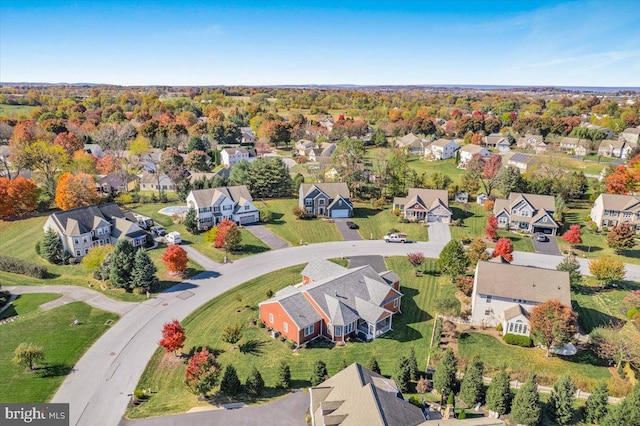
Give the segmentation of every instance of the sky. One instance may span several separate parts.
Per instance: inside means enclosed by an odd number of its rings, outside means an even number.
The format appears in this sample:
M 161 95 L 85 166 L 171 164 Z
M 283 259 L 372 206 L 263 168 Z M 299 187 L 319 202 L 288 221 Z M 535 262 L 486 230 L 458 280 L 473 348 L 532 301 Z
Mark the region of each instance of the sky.
M 310 84 L 403 85 L 441 85 L 458 84 L 640 87 L 640 0 L 572 1 L 398 1 L 262 1 L 181 1 L 3 0 L 0 4 L 0 82 L 97 83 L 127 85 L 298 85 Z

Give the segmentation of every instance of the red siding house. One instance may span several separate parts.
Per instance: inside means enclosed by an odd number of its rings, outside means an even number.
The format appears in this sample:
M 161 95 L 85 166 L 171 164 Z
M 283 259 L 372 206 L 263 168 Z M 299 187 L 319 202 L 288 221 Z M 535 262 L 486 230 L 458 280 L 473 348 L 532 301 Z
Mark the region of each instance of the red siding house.
M 392 271 L 377 272 L 369 265 L 348 269 L 326 260 L 317 259 L 311 261 L 302 272 L 302 283 L 284 288 L 273 297 L 259 304 L 260 318 L 265 324 L 299 345 L 321 336 L 335 342 L 341 342 L 358 334 L 366 340 L 371 340 L 391 330 L 393 314 L 400 311 L 400 304 L 402 295 L 399 291 L 399 277 Z

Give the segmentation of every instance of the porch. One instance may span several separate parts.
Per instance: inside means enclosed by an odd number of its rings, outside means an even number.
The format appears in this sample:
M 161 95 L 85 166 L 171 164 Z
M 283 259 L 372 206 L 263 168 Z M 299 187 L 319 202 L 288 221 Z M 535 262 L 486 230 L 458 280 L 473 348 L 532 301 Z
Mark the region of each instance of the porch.
M 392 330 L 392 316 L 388 316 L 388 317 L 375 323 L 372 323 L 359 318 L 358 325 L 357 329 L 358 333 L 364 336 L 366 340 L 372 340 L 389 331 Z

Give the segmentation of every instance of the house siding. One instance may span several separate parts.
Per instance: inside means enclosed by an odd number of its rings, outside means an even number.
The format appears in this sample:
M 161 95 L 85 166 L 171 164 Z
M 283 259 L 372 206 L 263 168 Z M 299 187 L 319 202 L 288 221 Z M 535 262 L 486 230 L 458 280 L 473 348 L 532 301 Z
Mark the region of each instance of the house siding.
M 299 335 L 300 337 L 300 331 L 292 319 L 278 302 L 272 302 L 264 305 L 260 305 L 260 318 L 267 326 L 276 330 L 288 339 L 300 344 Z M 286 322 L 288 326 L 288 331 L 284 331 L 284 323 Z M 270 322 L 269 318 L 269 314 L 273 314 L 273 322 Z

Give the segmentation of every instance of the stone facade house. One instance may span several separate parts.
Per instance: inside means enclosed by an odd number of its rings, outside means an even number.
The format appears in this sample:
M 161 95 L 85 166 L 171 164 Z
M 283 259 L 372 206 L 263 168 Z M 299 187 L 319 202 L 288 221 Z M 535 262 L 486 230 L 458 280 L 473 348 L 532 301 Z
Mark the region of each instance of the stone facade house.
M 536 233 L 540 232 L 555 235 L 559 226 L 552 217 L 555 209 L 555 197 L 544 195 L 525 194 L 512 192 L 508 199 L 496 199 L 493 212 L 497 219 L 499 228 L 525 231 L 527 233 Z
M 448 192 L 445 190 L 423 189 L 419 188 L 410 188 L 407 197 L 395 197 L 393 203 L 393 210 L 398 209 L 403 217 L 407 219 L 416 221 L 435 222 L 451 223 L 452 212 L 449 207 L 448 202 Z
M 353 206 L 350 200 L 350 193 L 347 184 L 343 182 L 338 182 L 334 183 L 302 183 L 299 190 L 299 206 L 303 208 L 308 216 L 327 216 L 333 218 L 347 218 L 353 216 Z
M 640 231 L 640 196 L 630 195 L 606 194 L 600 194 L 596 200 L 590 214 L 591 218 L 597 225 L 600 230 L 603 227 L 612 227 L 617 225 L 627 223 L 631 225 L 635 228 L 636 232 Z
M 196 190 L 191 191 L 187 197 L 186 201 L 188 207 L 195 209 L 199 229 L 208 229 L 219 224 L 222 220 L 227 219 L 242 225 L 247 224 L 255 223 L 259 221 L 259 211 L 253 204 L 251 195 L 245 185 L 240 186 L 222 187 L 206 189 Z

